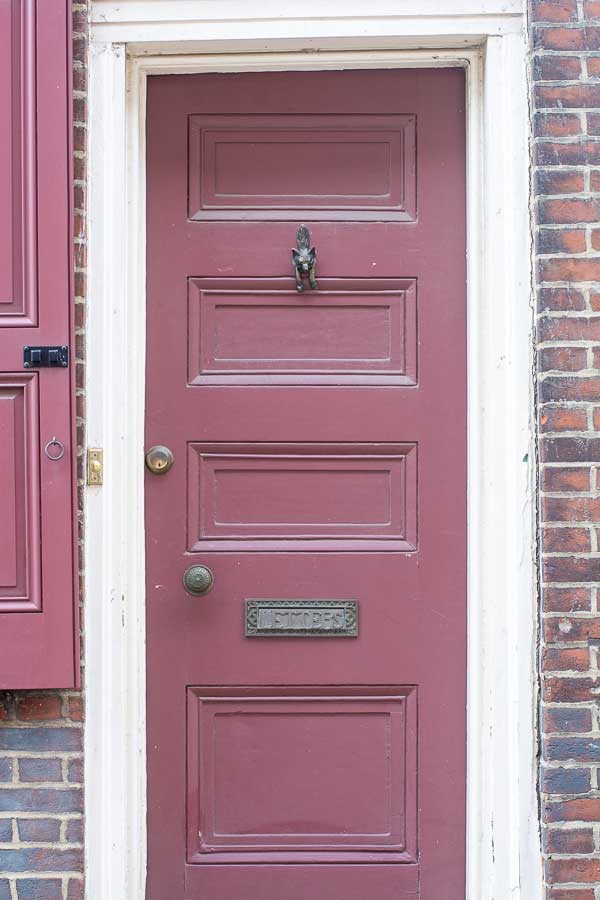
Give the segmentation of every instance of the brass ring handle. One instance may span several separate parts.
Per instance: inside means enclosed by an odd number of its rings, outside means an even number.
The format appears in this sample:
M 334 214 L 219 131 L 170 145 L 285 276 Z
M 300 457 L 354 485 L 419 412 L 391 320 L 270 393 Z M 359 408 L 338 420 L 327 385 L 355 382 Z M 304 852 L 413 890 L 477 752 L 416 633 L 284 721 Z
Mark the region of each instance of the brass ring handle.
M 186 570 L 183 576 L 183 583 L 187 592 L 194 595 L 202 595 L 206 594 L 212 589 L 214 582 L 214 577 L 212 572 L 208 567 L 201 565 L 193 565 Z

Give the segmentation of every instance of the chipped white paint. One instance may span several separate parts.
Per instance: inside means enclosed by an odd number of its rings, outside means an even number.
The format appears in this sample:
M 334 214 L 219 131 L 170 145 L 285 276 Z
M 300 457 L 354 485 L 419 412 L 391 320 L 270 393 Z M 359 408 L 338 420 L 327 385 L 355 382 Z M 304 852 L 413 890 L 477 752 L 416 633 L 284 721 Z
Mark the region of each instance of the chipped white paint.
M 94 0 L 92 10 L 90 125 L 90 285 L 87 339 L 88 441 L 105 449 L 105 487 L 86 490 L 86 880 L 88 900 L 144 900 L 146 855 L 144 530 L 143 513 L 143 443 L 145 340 L 145 168 L 144 143 L 146 78 L 149 74 L 182 72 L 463 65 L 467 70 L 468 90 L 469 416 L 468 835 L 468 900 L 540 900 L 542 883 L 537 820 L 535 738 L 536 705 L 534 547 L 531 424 L 531 327 L 527 152 L 528 122 L 523 25 L 524 7 L 521 0 L 376 0 L 304 0 L 301 18 L 292 0 L 263 0 L 259 8 L 241 0 Z

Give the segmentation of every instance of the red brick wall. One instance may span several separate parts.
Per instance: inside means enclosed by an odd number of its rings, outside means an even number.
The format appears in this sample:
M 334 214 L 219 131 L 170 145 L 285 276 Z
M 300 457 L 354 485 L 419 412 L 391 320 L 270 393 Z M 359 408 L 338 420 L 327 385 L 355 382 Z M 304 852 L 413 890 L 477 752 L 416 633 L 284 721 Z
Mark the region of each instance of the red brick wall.
M 534 123 L 533 161 L 538 295 L 539 426 L 541 435 L 542 613 L 542 756 L 541 779 L 546 891 L 551 900 L 597 900 L 600 894 L 600 798 L 598 779 L 600 756 L 598 647 L 600 643 L 600 561 L 598 554 L 600 531 L 600 188 L 600 3 L 586 0 L 533 0 L 531 22 Z
M 0 693 L 0 900 L 83 900 L 83 701 L 81 693 L 73 691 L 53 692 Z M 87 45 L 87 4 L 73 0 L 73 66 L 75 243 L 74 267 L 77 380 L 77 419 L 79 454 L 80 548 L 82 544 L 81 496 L 84 473 L 83 329 L 85 324 L 86 260 L 85 220 Z M 85 581 L 81 572 L 81 593 Z

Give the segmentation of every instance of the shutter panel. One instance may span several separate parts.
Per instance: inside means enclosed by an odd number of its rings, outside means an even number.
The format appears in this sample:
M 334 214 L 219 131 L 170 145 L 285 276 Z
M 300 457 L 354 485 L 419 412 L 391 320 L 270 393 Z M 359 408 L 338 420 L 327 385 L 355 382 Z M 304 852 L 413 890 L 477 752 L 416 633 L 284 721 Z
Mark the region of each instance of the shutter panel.
M 0 3 L 0 110 L 4 126 L 0 149 L 0 505 L 0 688 L 76 687 L 78 679 L 74 554 L 74 506 L 73 361 L 68 368 L 24 368 L 24 346 L 70 345 L 72 330 L 70 292 L 71 248 L 70 105 L 70 10 L 66 0 L 8 0 Z M 54 437 L 65 446 L 64 457 L 52 462 L 43 448 Z M 58 444 L 48 450 L 58 455 Z

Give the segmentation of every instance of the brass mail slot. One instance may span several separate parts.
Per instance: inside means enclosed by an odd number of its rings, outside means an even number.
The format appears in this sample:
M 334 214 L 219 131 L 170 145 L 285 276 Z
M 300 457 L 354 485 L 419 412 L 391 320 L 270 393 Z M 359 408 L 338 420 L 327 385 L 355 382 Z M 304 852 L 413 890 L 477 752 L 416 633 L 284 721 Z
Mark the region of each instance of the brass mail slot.
M 282 600 L 248 599 L 245 603 L 245 636 L 251 637 L 358 637 L 358 600 Z

